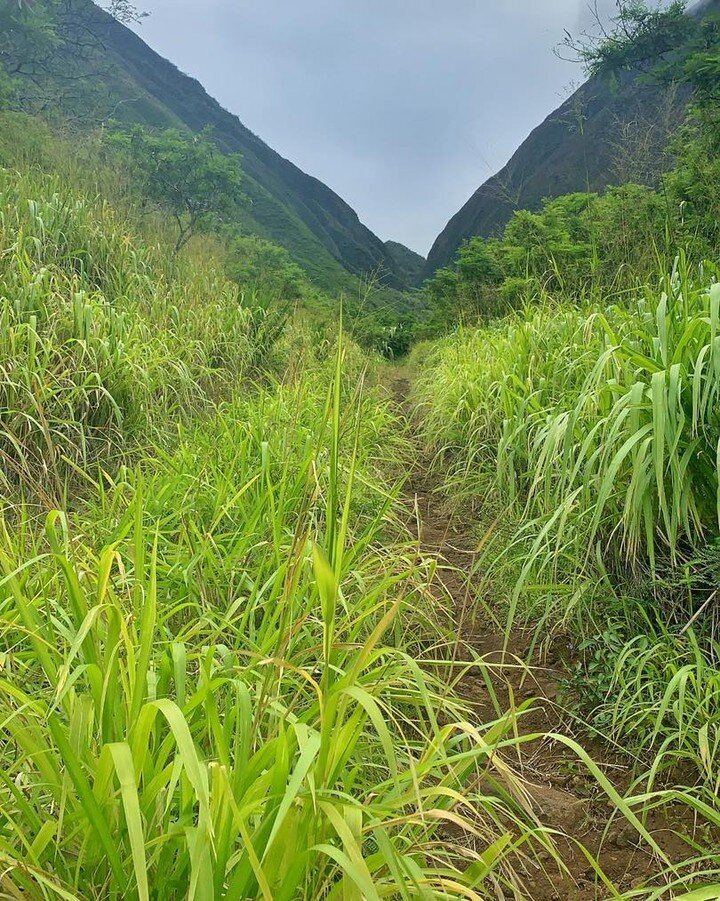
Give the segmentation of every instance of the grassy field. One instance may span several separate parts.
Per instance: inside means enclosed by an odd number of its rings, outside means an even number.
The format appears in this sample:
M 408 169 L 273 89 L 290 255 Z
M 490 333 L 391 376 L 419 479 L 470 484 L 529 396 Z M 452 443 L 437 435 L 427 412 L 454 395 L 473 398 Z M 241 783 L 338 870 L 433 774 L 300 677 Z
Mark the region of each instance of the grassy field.
M 2 894 L 14 898 L 274 898 L 481 897 L 515 884 L 518 857 L 553 849 L 552 839 L 534 817 L 511 766 L 512 750 L 522 743 L 513 713 L 479 725 L 455 689 L 465 667 L 450 664 L 455 640 L 443 599 L 430 589 L 436 563 L 420 554 L 406 529 L 398 492 L 415 450 L 385 391 L 373 386 L 376 363 L 330 324 L 322 330 L 300 317 L 283 327 L 203 258 L 171 259 L 161 233 L 139 234 L 99 196 L 79 193 L 57 177 L 0 170 L 0 395 L 3 518 L 0 528 L 0 849 Z
M 532 727 L 533 699 L 497 704 L 494 667 L 458 636 L 457 603 L 438 559 L 412 530 L 410 474 L 437 486 L 437 506 L 462 519 L 478 552 L 467 586 L 486 585 L 489 598 L 469 596 L 477 613 L 489 599 L 505 626 L 505 651 L 521 629 L 534 633 L 537 647 L 561 641 L 568 650 L 561 744 L 611 812 L 602 829 L 620 820 L 650 861 L 649 877 L 624 897 L 711 898 L 720 873 L 720 685 L 718 658 L 720 303 L 716 269 L 679 262 L 647 287 L 604 301 L 540 295 L 520 311 L 415 348 L 405 372 L 414 382 L 405 406 L 388 389 L 387 363 L 353 341 L 326 296 L 321 310 L 279 304 L 266 285 L 227 279 L 220 233 L 198 236 L 180 256 L 172 253 L 175 235 L 156 210 L 132 206 L 111 166 L 82 170 L 98 153 L 79 146 L 76 158 L 42 126 L 20 116 L 0 138 L 0 526 L 0 895 L 15 899 L 318 899 L 535 897 L 533 878 L 591 874 L 594 897 L 622 897 L 589 852 L 576 847 L 584 872 L 569 874 L 561 837 L 532 796 L 530 758 L 553 740 Z M 649 824 L 658 810 L 681 811 L 687 860 L 665 858 Z M 620 791 L 608 766 L 597 766 L 581 745 L 600 736 L 632 774 Z M 467 683 L 486 693 L 494 715 L 480 717 Z

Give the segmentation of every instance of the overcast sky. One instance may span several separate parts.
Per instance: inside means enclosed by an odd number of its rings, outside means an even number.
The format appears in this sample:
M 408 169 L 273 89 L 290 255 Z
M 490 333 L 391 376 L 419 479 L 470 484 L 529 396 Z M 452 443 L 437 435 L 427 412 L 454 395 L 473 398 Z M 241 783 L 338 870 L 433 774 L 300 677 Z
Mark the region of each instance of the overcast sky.
M 520 143 L 582 80 L 581 69 L 554 56 L 553 49 L 562 39 L 564 27 L 574 31 L 588 22 L 590 0 L 138 0 L 150 15 L 137 30 L 152 47 L 203 83 L 208 91 L 276 150 L 330 186 L 355 208 L 363 222 L 382 238 L 397 240 L 424 254 L 450 218 L 486 178 L 501 168 Z M 602 10 L 614 9 L 614 0 L 598 0 Z

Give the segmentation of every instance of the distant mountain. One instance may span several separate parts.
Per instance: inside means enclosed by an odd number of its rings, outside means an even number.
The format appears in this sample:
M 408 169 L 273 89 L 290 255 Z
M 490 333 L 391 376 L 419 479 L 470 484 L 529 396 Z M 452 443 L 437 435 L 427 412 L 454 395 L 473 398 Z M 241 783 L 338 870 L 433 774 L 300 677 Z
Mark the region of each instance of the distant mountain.
M 601 191 L 611 185 L 631 182 L 653 185 L 673 161 L 666 151 L 670 136 L 685 119 L 689 95 L 686 89 L 659 86 L 640 76 L 627 73 L 615 85 L 600 77 L 591 78 L 537 128 L 532 133 L 502 170 L 483 184 L 443 230 L 430 251 L 424 273 L 427 278 L 440 268 L 451 264 L 463 242 L 473 236 L 492 237 L 501 233 L 514 212 L 519 209 L 537 210 L 544 200 L 572 192 Z M 720 13 L 720 0 L 700 0 L 689 8 L 689 14 L 698 17 L 711 13 Z
M 452 218 L 431 249 L 425 271 L 427 277 L 438 269 L 451 264 L 463 242 L 473 236 L 491 237 L 500 234 L 517 209 L 537 210 L 545 199 L 572 192 L 601 191 L 610 185 L 628 182 L 653 183 L 671 162 L 665 152 L 670 135 L 685 118 L 687 94 L 653 85 L 629 73 L 616 85 L 597 77 L 588 81 L 531 133 L 505 167 L 481 186 L 460 211 Z
M 426 259 L 419 254 L 402 244 L 394 241 L 387 241 L 384 245 L 389 256 L 394 262 L 396 271 L 408 287 L 418 287 L 422 284 Z
M 102 78 L 94 74 L 92 61 L 82 58 L 68 61 L 79 87 L 70 101 L 69 115 L 77 117 L 91 104 L 101 117 L 162 128 L 177 127 L 199 131 L 209 126 L 219 146 L 225 151 L 241 154 L 245 178 L 244 191 L 250 200 L 242 226 L 248 233 L 258 234 L 285 247 L 316 283 L 327 289 L 349 288 L 354 282 L 349 276 L 360 276 L 372 271 L 382 271 L 389 287 L 404 288 L 404 278 L 382 241 L 361 223 L 355 211 L 328 187 L 275 152 L 207 93 L 198 81 L 186 75 L 152 49 L 130 29 L 114 20 L 89 0 L 67 0 L 74 8 L 73 22 L 80 31 L 89 23 L 94 33 L 102 33 Z

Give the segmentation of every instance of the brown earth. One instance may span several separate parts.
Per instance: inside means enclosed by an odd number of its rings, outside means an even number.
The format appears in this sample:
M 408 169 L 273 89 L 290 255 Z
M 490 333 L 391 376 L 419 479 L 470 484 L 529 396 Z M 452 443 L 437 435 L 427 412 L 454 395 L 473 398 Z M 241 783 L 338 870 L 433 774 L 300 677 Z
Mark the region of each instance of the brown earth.
M 506 633 L 486 613 L 482 598 L 483 587 L 473 583 L 479 549 L 469 516 L 451 515 L 438 492 L 438 478 L 428 474 L 430 467 L 420 465 L 406 486 L 406 502 L 421 551 L 438 558 L 437 588 L 444 598 L 451 598 L 460 639 L 483 661 L 463 681 L 461 689 L 474 708 L 479 724 L 497 720 L 497 710 L 484 679 L 490 674 L 500 707 L 505 711 L 531 700 L 531 710 L 520 718 L 522 735 L 559 734 L 577 739 L 622 797 L 631 784 L 632 759 L 600 741 L 572 735 L 572 718 L 556 700 L 568 673 L 566 655 L 551 646 L 541 653 L 533 650 L 529 635 L 517 631 L 510 636 L 506 653 Z M 531 797 L 535 814 L 545 826 L 558 832 L 556 844 L 568 872 L 561 872 L 548 853 L 537 861 L 525 859 L 520 863 L 527 901 L 586 901 L 616 897 L 645 886 L 659 887 L 665 866 L 630 823 L 620 815 L 596 779 L 573 751 L 550 737 L 524 744 L 520 771 Z M 685 811 L 666 810 L 649 814 L 645 826 L 669 860 L 679 862 L 693 855 L 688 842 L 679 837 L 693 831 Z M 405 408 L 410 387 L 408 379 L 401 371 L 391 384 L 398 403 Z M 603 884 L 581 846 L 597 861 L 614 890 Z

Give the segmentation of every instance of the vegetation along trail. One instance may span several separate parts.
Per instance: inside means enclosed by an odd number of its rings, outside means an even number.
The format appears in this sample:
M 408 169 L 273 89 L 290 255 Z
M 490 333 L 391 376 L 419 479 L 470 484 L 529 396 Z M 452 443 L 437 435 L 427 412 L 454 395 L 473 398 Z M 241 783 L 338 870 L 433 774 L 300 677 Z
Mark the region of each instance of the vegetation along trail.
M 720 891 L 720 0 L 695 5 L 619 0 L 605 36 L 566 38 L 589 82 L 450 223 L 428 259 L 372 233 L 335 193 L 282 158 L 129 29 L 144 17 L 130 0 L 0 0 L 0 901 L 713 901 Z
M 654 882 L 663 865 L 657 853 L 646 844 L 608 796 L 608 786 L 622 797 L 629 791 L 634 760 L 627 752 L 599 739 L 562 704 L 574 649 L 556 640 L 542 646 L 528 630 L 511 627 L 509 632 L 501 610 L 493 606 L 493 586 L 482 573 L 482 547 L 487 538 L 472 528 L 474 514 L 470 509 L 454 510 L 442 497 L 442 480 L 429 453 L 415 433 L 418 456 L 403 489 L 409 527 L 417 539 L 420 554 L 438 559 L 434 588 L 438 598 L 449 600 L 457 633 L 458 658 L 476 663 L 460 682 L 460 694 L 470 702 L 478 723 L 492 722 L 499 715 L 510 717 L 520 711 L 519 729 L 525 736 L 536 736 L 515 760 L 522 777 L 526 803 L 553 833 L 559 857 L 547 852 L 535 860 L 524 858 L 518 868 L 523 887 L 531 901 L 582 901 L 641 891 Z M 645 822 L 650 835 L 670 861 L 683 861 L 694 824 L 681 808 L 652 813 Z M 397 366 L 388 370 L 385 380 L 410 430 L 419 412 L 413 401 L 413 367 Z M 608 781 L 596 778 L 578 753 L 559 738 L 575 736 Z

